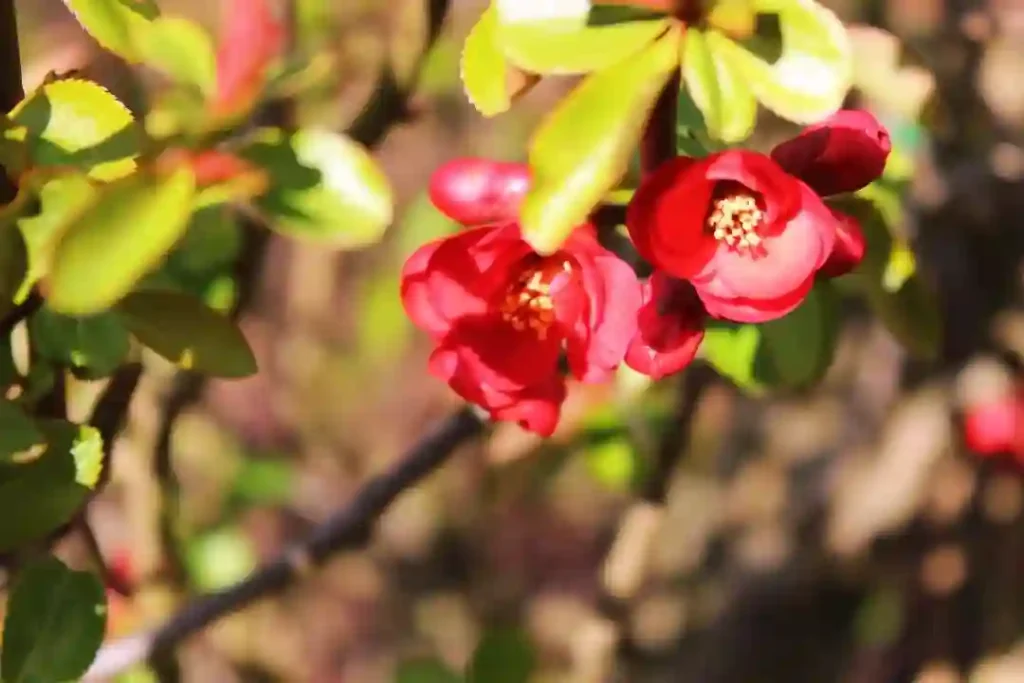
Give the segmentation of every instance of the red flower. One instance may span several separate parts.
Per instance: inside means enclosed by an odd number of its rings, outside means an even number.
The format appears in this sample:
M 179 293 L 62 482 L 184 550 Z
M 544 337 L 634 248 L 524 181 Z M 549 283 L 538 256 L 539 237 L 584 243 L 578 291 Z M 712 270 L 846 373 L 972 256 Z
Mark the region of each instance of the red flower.
M 495 420 L 516 420 L 527 429 L 549 436 L 555 429 L 567 388 L 559 367 L 564 353 L 570 374 L 585 382 L 603 381 L 621 361 L 636 328 L 636 317 L 640 302 L 640 288 L 632 268 L 598 244 L 591 226 L 579 226 L 559 251 L 547 257 L 536 254 L 522 238 L 518 223 L 511 219 L 518 206 L 517 190 L 504 194 L 492 182 L 473 185 L 463 174 L 491 176 L 479 160 L 453 162 L 438 170 L 430 191 L 437 206 L 453 218 L 503 222 L 466 231 L 427 244 L 414 253 L 403 267 L 401 289 L 403 304 L 411 320 L 434 338 L 438 345 L 430 359 L 430 372 L 446 381 L 462 397 L 485 408 Z M 518 184 L 525 172 L 522 166 L 503 176 Z M 475 207 L 475 198 L 487 206 Z
M 777 147 L 772 158 L 752 151 L 735 149 L 714 154 L 702 159 L 678 157 L 663 164 L 639 188 L 628 209 L 627 226 L 640 255 L 671 276 L 690 281 L 710 315 L 741 322 L 763 322 L 783 316 L 798 306 L 810 291 L 817 273 L 825 266 L 825 275 L 841 274 L 856 265 L 863 256 L 864 240 L 854 219 L 828 209 L 818 192 L 856 190 L 879 174 L 889 152 L 888 136 L 870 113 L 842 112 Z
M 970 405 L 965 409 L 963 419 L 963 429 L 965 444 L 974 452 L 985 456 L 1006 455 L 1014 455 L 1019 462 L 1024 463 L 1024 390 L 1019 390 Z
M 654 379 L 659 379 L 682 370 L 693 360 L 703 339 L 706 313 L 692 286 L 684 281 L 674 279 L 657 270 L 643 285 L 643 303 L 638 316 L 638 329 L 628 349 L 625 360 L 631 368 Z

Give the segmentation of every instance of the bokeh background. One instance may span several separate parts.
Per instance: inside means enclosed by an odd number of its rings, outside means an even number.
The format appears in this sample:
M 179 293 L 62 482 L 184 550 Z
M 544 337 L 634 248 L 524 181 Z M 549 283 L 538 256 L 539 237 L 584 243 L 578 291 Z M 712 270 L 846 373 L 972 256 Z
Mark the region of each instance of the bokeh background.
M 403 496 L 384 516 L 368 549 L 339 557 L 277 599 L 261 602 L 191 639 L 181 650 L 179 680 L 193 682 L 391 683 L 402 661 L 433 657 L 460 671 L 485 633 L 514 628 L 531 646 L 536 683 L 627 681 L 641 683 L 1020 683 L 1024 676 L 1024 489 L 1016 462 L 974 456 L 963 447 L 956 420 L 965 402 L 1005 385 L 1024 343 L 1021 266 L 1024 238 L 1024 6 L 1019 0 L 835 0 L 828 4 L 852 25 L 858 51 L 856 100 L 883 116 L 912 171 L 897 214 L 937 292 L 945 323 L 938 362 L 912 362 L 887 330 L 857 302 L 847 302 L 836 360 L 824 383 L 812 391 L 749 397 L 721 378 L 710 378 L 696 406 L 691 440 L 670 480 L 663 524 L 648 538 L 649 509 L 635 503 L 663 435 L 678 420 L 675 382 L 648 387 L 627 374 L 614 386 L 573 392 L 556 438 L 544 443 L 507 424 L 461 450 L 442 471 Z M 398 220 L 380 246 L 342 255 L 273 238 L 243 325 L 262 367 L 253 379 L 208 382 L 175 422 L 169 466 L 158 461 L 155 445 L 176 381 L 165 367 L 147 376 L 114 457 L 114 480 L 88 513 L 105 557 L 135 588 L 132 598 L 111 595 L 110 639 L 151 627 L 198 594 L 232 584 L 321 521 L 459 402 L 424 370 L 429 342 L 404 319 L 396 286 L 402 259 L 423 242 L 455 228 L 427 201 L 423 190 L 435 165 L 462 154 L 521 160 L 530 131 L 572 81 L 548 79 L 499 119 L 482 120 L 465 101 L 457 78 L 460 43 L 484 6 L 479 0 L 453 0 L 442 34 L 428 54 L 405 120 L 392 127 L 375 151 L 397 192 Z M 298 104 L 299 122 L 343 129 L 361 112 L 393 50 L 413 50 L 418 0 L 298 0 L 300 49 L 331 54 L 334 66 Z M 59 0 L 17 2 L 27 89 L 50 72 L 79 68 L 138 108 L 157 81 L 153 75 L 134 73 L 93 46 Z M 224 283 L 208 274 L 239 245 L 226 214 L 214 240 L 180 265 L 180 275 L 213 299 Z M 218 2 L 160 0 L 162 9 L 217 26 Z M 766 114 L 752 145 L 763 148 L 794 129 Z M 89 552 L 74 535 L 62 542 L 61 555 L 88 564 Z M 158 680 L 142 667 L 123 681 Z M 78 385 L 83 406 L 96 388 Z

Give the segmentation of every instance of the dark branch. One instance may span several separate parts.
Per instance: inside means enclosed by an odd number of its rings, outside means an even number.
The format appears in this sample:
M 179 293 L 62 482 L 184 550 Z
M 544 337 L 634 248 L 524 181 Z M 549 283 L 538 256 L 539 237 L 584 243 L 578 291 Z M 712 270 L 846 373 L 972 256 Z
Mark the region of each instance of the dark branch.
M 445 463 L 457 448 L 482 432 L 484 423 L 468 407 L 451 416 L 425 437 L 388 471 L 368 482 L 349 504 L 313 530 L 304 540 L 241 582 L 225 590 L 206 596 L 187 606 L 154 633 L 146 646 L 137 648 L 134 661 L 117 661 L 117 670 L 122 671 L 151 654 L 161 655 L 170 652 L 185 639 L 218 620 L 270 595 L 281 592 L 292 582 L 340 551 L 364 545 L 381 515 L 400 494 L 414 486 Z M 87 680 L 114 675 L 106 658 L 119 656 L 118 642 L 102 649 Z

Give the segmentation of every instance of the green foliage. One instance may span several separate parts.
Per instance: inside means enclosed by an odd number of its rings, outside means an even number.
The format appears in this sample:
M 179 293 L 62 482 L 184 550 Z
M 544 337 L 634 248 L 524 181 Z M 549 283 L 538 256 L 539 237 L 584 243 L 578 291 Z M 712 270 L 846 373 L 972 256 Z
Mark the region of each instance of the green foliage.
M 106 604 L 103 584 L 91 573 L 71 570 L 54 557 L 46 557 L 27 564 L 21 569 L 13 585 L 3 628 L 3 649 L 0 655 L 0 673 L 6 683 L 49 683 L 77 680 L 89 667 L 102 641 L 106 625 Z
M 495 38 L 501 50 L 511 63 L 529 72 L 540 74 L 577 74 L 598 71 L 616 64 L 638 53 L 669 28 L 669 19 L 659 17 L 597 25 L 590 24 L 590 10 L 580 5 L 577 13 L 557 17 L 536 19 L 528 15 L 516 16 L 501 12 L 502 6 L 499 2 L 495 32 Z M 525 3 L 519 3 L 518 15 Z
M 0 400 L 0 464 L 9 464 L 13 457 L 36 446 L 42 445 L 45 441 L 43 434 L 37 427 L 31 417 L 26 414 L 22 407 L 6 400 Z
M 138 62 L 142 60 L 141 47 L 148 37 L 148 29 L 152 21 L 158 17 L 160 13 L 156 0 L 63 0 L 82 26 L 100 45 L 128 62 Z
M 247 538 L 238 529 L 225 528 L 208 532 L 192 540 L 187 549 L 186 560 L 190 575 L 197 588 L 204 591 L 214 591 L 225 588 L 241 580 L 255 568 L 257 563 L 255 552 Z
M 727 142 L 735 142 L 748 138 L 754 127 L 757 110 L 757 102 L 751 87 L 741 75 L 725 44 L 729 40 L 720 34 L 692 28 L 687 30 L 684 40 L 682 68 L 683 80 L 688 91 L 702 114 L 707 131 L 715 138 Z
M 747 391 L 757 394 L 767 389 L 798 389 L 812 386 L 824 376 L 833 360 L 839 325 L 838 300 L 830 282 L 822 281 L 817 283 L 806 299 L 798 308 L 781 318 L 757 325 L 715 322 L 706 332 L 700 353 L 719 372 Z
M 521 219 L 524 236 L 538 252 L 549 253 L 558 248 L 574 227 L 582 223 L 593 208 L 621 179 L 638 142 L 644 126 L 658 96 L 678 62 L 679 35 L 671 31 L 631 59 L 589 76 L 557 106 L 534 135 L 528 154 L 534 180 L 522 206 Z
M 271 178 L 270 190 L 258 198 L 256 204 L 274 230 L 291 237 L 315 241 L 338 248 L 355 248 L 376 242 L 393 218 L 392 194 L 389 182 L 365 149 L 346 137 L 318 129 L 303 129 L 290 135 L 280 130 L 267 128 L 254 135 L 254 141 L 241 151 L 243 157 L 267 171 Z
M 465 680 L 459 675 L 449 669 L 442 663 L 433 659 L 417 659 L 404 662 L 398 667 L 394 683 L 460 683 Z
M 88 173 L 89 177 L 98 180 L 111 180 L 125 176 L 134 170 L 139 147 L 138 133 L 131 113 L 116 97 L 96 83 L 73 78 L 51 81 L 28 95 L 9 115 L 17 127 L 7 131 L 5 136 L 25 142 L 27 158 L 23 168 L 12 169 L 18 172 L 28 169 L 75 169 Z
M 32 343 L 40 357 L 59 366 L 71 369 L 76 375 L 90 379 L 109 376 L 126 360 L 130 347 L 130 338 L 127 330 L 118 318 L 108 311 L 85 317 L 70 317 L 53 312 L 49 307 L 44 306 L 30 318 L 29 325 Z
M 522 631 L 508 628 L 496 628 L 486 632 L 477 646 L 466 672 L 466 683 L 527 683 L 535 666 L 535 652 L 533 646 Z
M 117 304 L 115 310 L 127 329 L 142 343 L 160 355 L 183 368 L 214 376 L 234 378 L 248 376 L 257 371 L 255 358 L 244 336 L 230 319 L 210 309 L 200 300 L 188 294 L 171 291 L 141 290 L 130 294 Z
M 509 90 L 509 65 L 497 41 L 498 18 L 495 6 L 490 6 L 483 13 L 466 38 L 460 60 L 460 73 L 464 90 L 470 102 L 482 115 L 490 117 L 505 111 L 511 106 L 511 94 Z
M 195 180 L 190 167 L 181 166 L 167 173 L 139 172 L 102 188 L 82 211 L 74 215 L 60 231 L 62 235 L 56 246 L 47 282 L 47 301 L 55 311 L 71 315 L 87 315 L 104 310 L 129 293 L 140 279 L 158 265 L 184 233 L 188 225 L 195 188 Z
M 101 436 L 94 428 L 54 419 L 36 421 L 45 438 L 47 447 L 42 454 L 30 460 L 0 467 L 0 552 L 8 552 L 43 538 L 71 520 L 88 498 L 97 481 L 103 464 Z
M 28 248 L 21 233 L 13 223 L 5 222 L 0 217 L 0 316 L 4 315 L 12 309 L 29 271 L 29 258 Z
M 216 86 L 216 57 L 213 43 L 210 37 L 200 26 L 184 18 L 163 16 L 153 20 L 146 32 L 146 40 L 139 42 L 137 46 L 142 59 L 146 64 L 162 72 L 176 82 L 193 87 L 206 97 L 212 94 Z

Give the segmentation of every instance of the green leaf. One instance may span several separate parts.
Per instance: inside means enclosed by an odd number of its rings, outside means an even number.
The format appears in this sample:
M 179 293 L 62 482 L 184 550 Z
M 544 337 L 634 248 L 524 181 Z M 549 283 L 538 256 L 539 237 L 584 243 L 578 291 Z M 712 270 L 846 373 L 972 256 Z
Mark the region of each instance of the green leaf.
M 786 316 L 760 325 L 763 349 L 778 385 L 796 388 L 809 386 L 821 379 L 830 366 L 834 355 L 840 320 L 838 314 L 839 301 L 829 281 L 821 281 L 816 284 L 802 304 Z
M 533 646 L 522 631 L 515 629 L 503 629 L 488 630 L 478 644 L 466 673 L 467 683 L 527 683 L 535 666 L 535 652 Z
M 45 436 L 47 445 L 44 453 L 30 462 L 0 468 L 0 552 L 9 552 L 45 537 L 72 519 L 87 501 L 103 467 L 102 440 L 97 430 L 88 426 L 81 426 L 60 420 L 41 420 L 37 424 Z
M 10 462 L 11 457 L 45 443 L 45 438 L 34 422 L 21 407 L 6 400 L 0 399 L 0 463 Z
M 48 279 L 47 300 L 55 311 L 72 315 L 86 315 L 104 310 L 126 295 L 144 275 L 156 267 L 187 229 L 195 190 L 195 178 L 190 168 L 182 166 L 165 175 L 139 172 L 99 190 L 92 202 L 70 220 L 65 233 L 56 247 Z
M 234 263 L 240 252 L 242 245 L 242 231 L 237 219 L 237 215 L 229 205 L 216 204 L 199 209 L 193 214 L 186 234 L 168 260 L 168 267 L 177 273 L 203 278 L 227 271 Z
M 668 79 L 678 66 L 679 34 L 674 30 L 649 46 L 634 58 L 587 77 L 558 106 L 539 127 L 530 145 L 529 156 L 533 182 L 520 210 L 524 236 L 538 252 L 554 252 L 624 175 L 654 104 Z
M 142 290 L 130 294 L 118 304 L 115 309 L 128 329 L 144 344 L 160 355 L 184 368 L 213 376 L 237 378 L 254 374 L 257 370 L 255 358 L 243 334 L 229 318 L 208 308 L 201 300 L 187 294 L 172 291 Z
M 29 257 L 28 248 L 20 231 L 14 223 L 0 223 L 0 316 L 4 315 L 14 307 L 29 271 Z
M 0 667 L 5 683 L 51 683 L 78 680 L 91 664 L 102 642 L 106 626 L 106 598 L 102 582 L 93 574 L 69 569 L 56 558 L 46 557 L 31 562 L 22 568 L 13 584 L 3 628 L 3 649 L 0 653 Z
M 403 661 L 399 666 L 395 678 L 395 683 L 461 683 L 463 678 L 448 668 L 441 662 L 435 659 L 423 659 Z
M 54 363 L 74 370 L 77 376 L 93 379 L 110 376 L 124 361 L 130 349 L 129 333 L 119 319 L 109 311 L 86 317 L 70 317 L 56 313 L 44 306 L 30 318 L 29 327 L 34 347 L 41 357 Z
M 28 254 L 28 273 L 17 296 L 17 300 L 22 300 L 36 283 L 47 274 L 49 268 L 50 254 L 54 236 L 62 226 L 68 224 L 72 217 L 80 212 L 91 202 L 96 191 L 93 185 L 84 175 L 65 175 L 46 182 L 39 191 L 39 199 L 41 207 L 40 213 L 19 219 L 18 224 L 26 245 Z
M 940 352 L 943 322 L 933 290 L 917 270 L 913 253 L 904 241 L 896 237 L 897 229 L 894 222 L 902 219 L 902 209 L 899 205 L 898 197 L 894 198 L 882 186 L 873 184 L 862 195 L 829 200 L 830 205 L 856 218 L 864 233 L 867 245 L 865 258 L 853 273 L 843 278 L 864 295 L 869 306 L 896 339 L 914 356 L 927 360 L 934 360 Z
M 138 62 L 142 60 L 140 45 L 146 41 L 151 22 L 159 16 L 160 12 L 156 0 L 63 0 L 85 30 L 103 47 L 129 62 Z
M 754 395 L 762 393 L 766 387 L 764 377 L 764 357 L 758 358 L 762 343 L 761 329 L 754 325 L 744 325 L 724 322 L 710 325 L 706 330 L 700 349 L 700 355 L 723 376 L 733 381 L 737 386 Z
M 733 63 L 726 56 L 728 47 L 723 49 L 726 38 L 716 33 L 705 33 L 699 29 L 689 28 L 684 39 L 682 69 L 683 80 L 701 113 L 708 132 L 714 137 L 727 143 L 738 142 L 748 137 L 754 128 L 757 109 L 757 103 L 752 90 Z
M 250 541 L 234 527 L 211 531 L 193 540 L 187 549 L 186 556 L 188 568 L 197 588 L 205 592 L 220 590 L 233 585 L 247 576 L 257 566 L 257 557 Z
M 508 86 L 508 64 L 499 46 L 497 32 L 498 26 L 496 9 L 491 6 L 486 9 L 465 39 L 460 62 L 460 74 L 466 96 L 479 113 L 487 117 L 494 116 L 507 110 L 511 104 L 511 97 Z
M 28 147 L 29 163 L 32 167 L 70 167 L 87 172 L 95 180 L 113 180 L 133 172 L 139 145 L 138 132 L 131 113 L 115 96 L 98 84 L 81 79 L 63 79 L 46 83 L 28 96 L 11 111 L 10 116 L 19 127 L 5 133 L 9 136 L 23 136 Z
M 589 24 L 590 9 L 587 3 L 563 3 L 569 12 L 558 12 L 558 16 L 550 16 L 556 3 L 505 2 L 498 0 L 496 4 L 496 36 L 504 55 L 515 65 L 529 72 L 540 74 L 578 74 L 598 71 L 619 63 L 638 53 L 668 29 L 670 25 L 668 18 L 660 17 L 602 25 Z M 543 7 L 540 16 L 528 10 L 532 7 Z
M 777 14 L 781 36 L 781 52 L 776 60 L 770 61 L 754 50 L 758 46 L 753 42 L 742 46 L 728 39 L 719 39 L 721 56 L 744 78 L 760 102 L 780 116 L 796 123 L 808 124 L 820 120 L 840 107 L 852 81 L 852 50 L 843 24 L 833 13 L 813 0 L 756 0 L 755 8 L 763 13 Z
M 196 23 L 180 17 L 156 17 L 148 27 L 145 40 L 138 43 L 141 59 L 149 66 L 159 70 L 178 83 L 193 86 L 206 96 L 212 93 L 216 86 L 216 60 L 214 47 L 210 36 Z
M 290 136 L 280 130 L 267 128 L 258 132 L 253 143 L 242 150 L 240 156 L 268 171 L 271 179 L 269 191 L 257 199 L 256 205 L 269 221 L 273 229 L 288 236 L 325 243 L 337 248 L 356 248 L 377 242 L 393 218 L 393 198 L 389 182 L 366 149 L 344 136 L 320 129 L 302 129 Z

